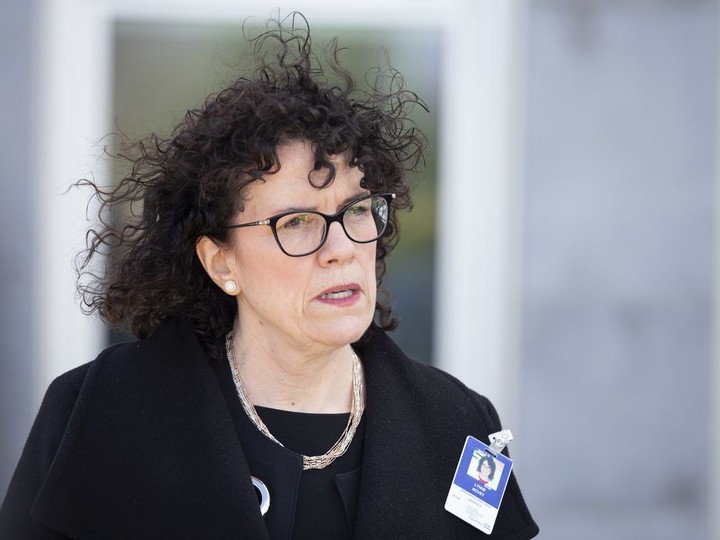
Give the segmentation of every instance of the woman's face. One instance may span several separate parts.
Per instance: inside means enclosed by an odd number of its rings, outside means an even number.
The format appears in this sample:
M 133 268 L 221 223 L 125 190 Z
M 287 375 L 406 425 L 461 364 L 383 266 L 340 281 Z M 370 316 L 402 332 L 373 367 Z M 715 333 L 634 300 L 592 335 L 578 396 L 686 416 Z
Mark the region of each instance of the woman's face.
M 480 464 L 479 473 L 479 477 L 484 480 L 487 481 L 492 471 L 491 467 L 486 459 L 484 459 Z
M 240 339 L 264 340 L 266 346 L 274 347 L 283 344 L 307 351 L 337 348 L 358 340 L 373 320 L 376 296 L 375 261 L 377 243 L 357 244 L 348 238 L 339 223 L 333 223 L 328 231 L 326 241 L 316 253 L 301 257 L 289 257 L 280 250 L 269 226 L 256 226 L 235 230 L 227 261 L 237 279 Z M 233 223 L 243 223 L 264 219 L 288 210 L 312 210 L 328 214 L 336 213 L 352 200 L 370 193 L 359 186 L 363 175 L 357 167 L 350 167 L 344 158 L 333 160 L 336 167 L 336 178 L 328 187 L 321 189 L 312 186 L 308 180 L 315 159 L 310 144 L 303 142 L 293 142 L 278 148 L 280 170 L 249 186 L 244 195 L 244 211 L 237 216 Z

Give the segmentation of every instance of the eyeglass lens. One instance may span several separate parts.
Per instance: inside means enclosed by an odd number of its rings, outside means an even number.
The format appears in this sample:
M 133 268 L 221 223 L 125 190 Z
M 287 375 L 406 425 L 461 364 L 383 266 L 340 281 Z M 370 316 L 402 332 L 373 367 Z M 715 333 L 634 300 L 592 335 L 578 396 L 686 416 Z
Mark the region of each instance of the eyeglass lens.
M 275 225 L 276 238 L 284 251 L 291 255 L 302 255 L 315 251 L 324 241 L 327 224 L 325 216 L 315 212 L 298 212 L 282 216 Z M 367 243 L 376 239 L 384 232 L 388 219 L 388 203 L 382 196 L 372 196 L 354 202 L 342 211 L 341 222 L 346 235 L 352 240 L 359 243 Z

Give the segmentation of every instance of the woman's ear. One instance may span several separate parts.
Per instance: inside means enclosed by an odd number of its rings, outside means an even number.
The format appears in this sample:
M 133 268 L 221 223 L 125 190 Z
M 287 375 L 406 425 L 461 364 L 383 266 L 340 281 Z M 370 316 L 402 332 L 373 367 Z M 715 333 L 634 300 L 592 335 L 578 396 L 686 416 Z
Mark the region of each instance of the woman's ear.
M 222 248 L 213 240 L 206 236 L 201 236 L 196 243 L 196 252 L 199 259 L 206 272 L 216 285 L 223 289 L 228 294 L 234 296 L 239 294 L 238 281 L 232 269 L 228 263 L 227 259 L 228 251 Z

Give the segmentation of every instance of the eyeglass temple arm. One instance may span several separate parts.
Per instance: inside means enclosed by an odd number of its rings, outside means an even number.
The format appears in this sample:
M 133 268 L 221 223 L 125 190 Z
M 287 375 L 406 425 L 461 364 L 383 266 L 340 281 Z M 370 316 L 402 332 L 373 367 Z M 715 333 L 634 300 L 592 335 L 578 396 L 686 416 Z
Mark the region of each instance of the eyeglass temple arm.
M 268 225 L 270 224 L 270 219 L 265 219 L 263 220 L 255 221 L 253 222 L 240 224 L 230 225 L 225 227 L 226 229 L 235 228 L 241 228 L 253 226 Z

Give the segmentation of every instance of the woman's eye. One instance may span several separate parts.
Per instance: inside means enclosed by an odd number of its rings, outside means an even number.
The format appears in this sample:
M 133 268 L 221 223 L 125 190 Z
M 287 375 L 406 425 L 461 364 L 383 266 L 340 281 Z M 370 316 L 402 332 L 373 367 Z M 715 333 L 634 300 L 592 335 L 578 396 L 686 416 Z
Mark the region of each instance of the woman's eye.
M 370 210 L 370 206 L 369 202 L 364 201 L 352 205 L 345 211 L 349 214 L 353 216 L 362 216 Z
M 288 229 L 299 228 L 307 225 L 311 223 L 312 219 L 312 214 L 292 214 L 294 215 L 287 216 L 281 224 L 282 229 Z

